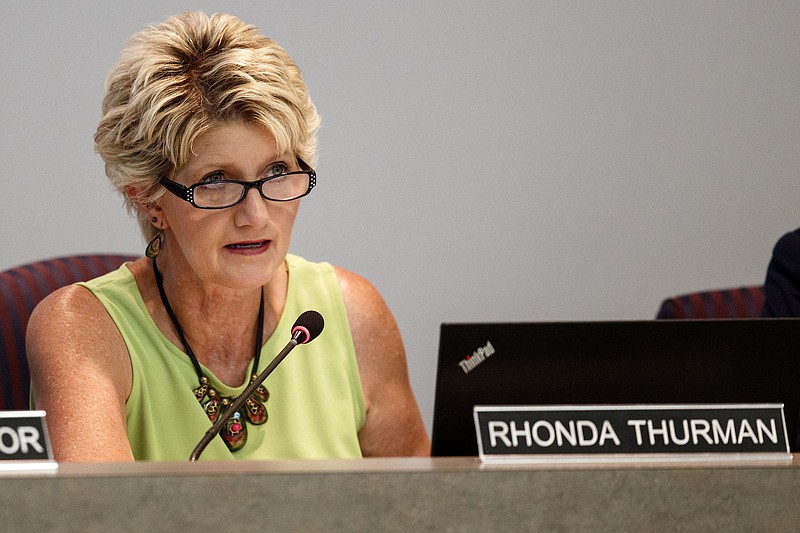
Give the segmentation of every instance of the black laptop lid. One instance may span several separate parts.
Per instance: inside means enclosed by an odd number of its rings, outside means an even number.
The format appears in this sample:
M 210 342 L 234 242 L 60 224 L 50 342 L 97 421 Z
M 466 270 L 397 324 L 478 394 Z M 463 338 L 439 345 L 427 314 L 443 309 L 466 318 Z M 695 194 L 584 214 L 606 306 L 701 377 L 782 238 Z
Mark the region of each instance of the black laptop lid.
M 767 403 L 783 403 L 791 451 L 797 451 L 798 410 L 800 401 L 800 319 L 755 319 L 751 320 L 711 320 L 449 324 L 441 326 L 432 436 L 432 455 L 437 456 L 478 455 L 472 411 L 474 405 L 549 405 Z

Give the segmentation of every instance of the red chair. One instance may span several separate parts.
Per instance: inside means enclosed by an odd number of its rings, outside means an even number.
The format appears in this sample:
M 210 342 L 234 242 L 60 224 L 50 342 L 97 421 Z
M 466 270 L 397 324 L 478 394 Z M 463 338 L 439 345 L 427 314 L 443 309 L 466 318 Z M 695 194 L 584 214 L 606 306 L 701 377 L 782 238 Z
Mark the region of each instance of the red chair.
M 115 269 L 124 262 L 139 258 L 132 255 L 78 255 L 50 259 L 26 264 L 0 272 L 0 410 L 24 410 L 29 408 L 30 379 L 25 348 L 25 334 L 29 317 L 35 306 L 46 296 L 60 287 L 80 281 L 85 281 L 106 273 Z
M 765 299 L 763 287 L 759 285 L 704 291 L 689 293 L 668 298 L 662 302 L 657 314 L 656 319 L 671 319 L 760 318 Z

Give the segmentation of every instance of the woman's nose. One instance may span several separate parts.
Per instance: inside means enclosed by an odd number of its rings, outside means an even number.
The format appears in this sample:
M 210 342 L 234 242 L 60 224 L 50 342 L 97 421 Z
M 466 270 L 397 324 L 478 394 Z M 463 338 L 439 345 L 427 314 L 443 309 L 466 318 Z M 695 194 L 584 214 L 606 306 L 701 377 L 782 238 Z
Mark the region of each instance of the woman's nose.
M 237 225 L 246 226 L 263 227 L 269 219 L 268 200 L 264 199 L 256 188 L 252 188 L 247 190 L 245 197 L 235 208 L 237 209 L 236 218 Z

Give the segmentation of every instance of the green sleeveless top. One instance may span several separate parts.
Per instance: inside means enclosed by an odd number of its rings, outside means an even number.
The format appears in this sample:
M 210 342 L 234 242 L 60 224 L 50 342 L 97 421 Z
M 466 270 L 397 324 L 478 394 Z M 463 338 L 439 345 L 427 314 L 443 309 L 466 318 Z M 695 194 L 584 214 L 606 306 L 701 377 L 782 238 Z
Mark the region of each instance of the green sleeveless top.
M 312 263 L 291 254 L 286 257 L 289 281 L 286 305 L 277 327 L 262 349 L 258 373 L 281 351 L 291 338 L 290 329 L 299 315 L 310 308 L 319 311 L 325 319 L 325 329 L 312 343 L 297 346 L 264 382 L 271 394 L 266 404 L 269 419 L 262 425 L 247 424 L 247 441 L 242 449 L 232 453 L 217 435 L 201 454 L 201 460 L 313 458 L 361 458 L 358 433 L 365 421 L 365 409 L 353 342 L 335 270 L 329 263 Z M 186 461 L 211 424 L 192 390 L 198 386 L 198 377 L 188 356 L 162 335 L 147 310 L 131 273 L 124 264 L 117 270 L 80 285 L 87 287 L 102 303 L 117 326 L 127 346 L 132 366 L 132 390 L 126 406 L 127 433 L 136 460 Z M 247 386 L 230 387 L 221 383 L 206 367 L 202 369 L 213 387 L 224 396 L 237 397 Z

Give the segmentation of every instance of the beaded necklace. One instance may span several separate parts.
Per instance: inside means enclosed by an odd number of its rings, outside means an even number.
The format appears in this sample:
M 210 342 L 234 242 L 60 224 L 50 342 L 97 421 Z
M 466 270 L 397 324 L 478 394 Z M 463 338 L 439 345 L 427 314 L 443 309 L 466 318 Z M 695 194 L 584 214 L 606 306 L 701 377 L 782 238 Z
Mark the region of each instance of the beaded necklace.
M 195 397 L 202 406 L 210 421 L 214 423 L 220 415 L 225 412 L 232 402 L 233 397 L 223 397 L 211 386 L 186 338 L 174 312 L 169 303 L 163 285 L 162 277 L 153 258 L 153 268 L 160 296 L 165 309 L 173 324 L 188 356 L 193 364 L 199 380 L 199 386 L 193 390 Z M 269 391 L 262 383 L 251 395 L 220 431 L 220 435 L 229 449 L 234 452 L 242 448 L 247 440 L 247 421 L 255 425 L 264 424 L 268 418 L 268 413 L 265 404 L 269 397 Z M 250 379 L 251 384 L 257 377 L 258 367 L 263 339 L 264 294 L 262 289 L 257 323 L 257 330 L 253 352 L 253 372 Z

